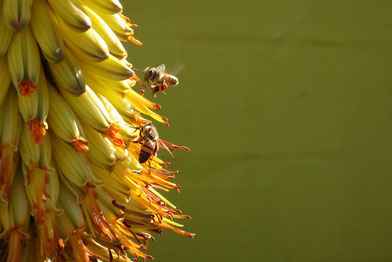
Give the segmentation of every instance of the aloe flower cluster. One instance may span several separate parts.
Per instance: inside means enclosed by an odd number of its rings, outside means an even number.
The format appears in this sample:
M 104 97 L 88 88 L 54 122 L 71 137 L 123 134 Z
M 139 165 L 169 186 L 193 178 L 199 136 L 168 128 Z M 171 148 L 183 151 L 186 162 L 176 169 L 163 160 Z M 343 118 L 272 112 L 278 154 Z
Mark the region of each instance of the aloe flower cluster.
M 127 58 L 123 43 L 128 41 L 141 45 L 134 37 L 134 25 L 122 12 L 122 7 L 118 0 L 0 0 L 0 247 L 0 261 L 133 261 L 152 257 L 146 254 L 148 243 L 154 233 L 161 233 L 165 228 L 193 238 L 194 234 L 180 230 L 176 219 L 189 218 L 159 193 L 173 189 L 177 191 L 181 188 L 169 180 L 177 174 L 166 169 L 168 165 L 153 152 L 146 163 L 139 163 L 139 156 L 143 148 L 142 127 L 152 124 L 150 118 L 167 125 L 167 119 L 153 112 L 160 109 L 159 105 L 148 100 L 133 89 L 136 82 L 140 82 Z M 160 140 L 167 150 L 177 146 Z

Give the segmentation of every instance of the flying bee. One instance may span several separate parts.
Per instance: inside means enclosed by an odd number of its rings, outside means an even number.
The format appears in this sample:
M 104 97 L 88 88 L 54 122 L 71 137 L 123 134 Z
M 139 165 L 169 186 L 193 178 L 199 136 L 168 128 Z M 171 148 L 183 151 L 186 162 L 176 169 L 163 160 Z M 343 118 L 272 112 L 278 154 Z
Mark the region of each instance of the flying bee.
M 160 139 L 157 131 L 155 127 L 152 123 L 147 123 L 147 124 L 137 127 L 139 131 L 139 139 L 134 142 L 141 144 L 141 149 L 139 155 L 139 161 L 141 164 L 146 162 L 153 156 L 155 156 L 159 148 L 162 147 L 167 150 L 171 155 L 171 151 L 173 151 L 173 148 L 184 149 L 190 151 L 189 147 L 175 145 L 161 139 Z
M 144 75 L 144 81 L 145 81 L 151 84 L 151 88 L 154 96 L 157 92 L 161 91 L 165 94 L 167 94 L 163 91 L 167 89 L 169 85 L 174 86 L 178 84 L 179 82 L 178 78 L 165 72 L 165 65 L 163 64 L 155 68 L 156 67 L 148 67 L 143 71 Z

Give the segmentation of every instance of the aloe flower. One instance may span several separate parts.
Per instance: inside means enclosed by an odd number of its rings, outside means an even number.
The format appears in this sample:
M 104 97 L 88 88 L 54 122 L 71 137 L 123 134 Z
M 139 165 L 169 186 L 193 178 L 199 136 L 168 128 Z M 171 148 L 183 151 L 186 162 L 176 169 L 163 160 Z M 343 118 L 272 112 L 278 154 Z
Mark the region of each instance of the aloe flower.
M 159 191 L 180 190 L 179 186 L 169 181 L 177 174 L 166 169 L 168 164 L 157 157 L 156 152 L 159 146 L 169 150 L 179 147 L 159 139 L 143 135 L 144 126 L 153 126 L 149 118 L 168 125 L 167 119 L 156 113 L 162 106 L 148 100 L 132 89 L 136 82 L 140 82 L 127 58 L 123 43 L 129 41 L 137 45 L 142 44 L 134 38 L 134 25 L 122 13 L 122 5 L 116 0 L 0 0 L 0 213 L 0 261 L 133 261 L 152 257 L 146 254 L 148 243 L 154 233 L 161 233 L 164 228 L 191 237 L 195 235 L 178 229 L 183 226 L 174 220 L 188 218 L 162 195 Z M 140 163 L 139 158 L 147 140 L 156 147 L 150 152 L 148 161 Z

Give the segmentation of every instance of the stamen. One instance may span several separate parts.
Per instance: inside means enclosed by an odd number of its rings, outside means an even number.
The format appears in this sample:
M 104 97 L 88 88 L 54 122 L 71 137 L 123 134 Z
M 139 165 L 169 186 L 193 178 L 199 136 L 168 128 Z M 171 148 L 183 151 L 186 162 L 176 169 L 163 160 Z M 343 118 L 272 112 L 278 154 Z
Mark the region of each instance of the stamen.
M 81 138 L 78 138 L 74 140 L 73 139 L 72 143 L 74 147 L 74 150 L 78 152 L 85 152 L 89 150 L 88 143 L 85 139 Z
M 108 129 L 103 133 L 108 137 L 109 137 L 113 144 L 119 147 L 126 148 L 126 146 L 123 140 L 123 139 L 120 134 L 117 133 L 122 130 L 118 128 L 116 128 L 113 124 L 108 127 Z
M 36 91 L 37 89 L 36 85 L 30 80 L 24 81 L 26 80 L 22 80 L 20 83 L 20 95 L 29 97 L 33 94 L 32 93 Z
M 138 41 L 140 40 L 135 39 L 133 35 L 130 35 L 128 39 L 130 41 L 139 46 L 142 46 L 142 42 Z
M 46 131 L 44 123 L 37 120 L 37 118 L 35 118 L 29 121 L 29 128 L 30 132 L 34 139 L 34 142 L 42 145 L 43 143 L 42 137 L 46 135 Z

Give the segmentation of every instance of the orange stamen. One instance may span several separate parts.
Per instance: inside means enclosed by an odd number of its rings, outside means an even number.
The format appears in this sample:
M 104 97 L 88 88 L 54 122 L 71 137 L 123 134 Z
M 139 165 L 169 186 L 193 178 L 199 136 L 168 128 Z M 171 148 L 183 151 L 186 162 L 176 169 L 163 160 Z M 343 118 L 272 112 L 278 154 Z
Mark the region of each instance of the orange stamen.
M 141 125 L 145 125 L 147 123 L 143 117 L 142 117 L 140 113 L 135 113 L 137 114 L 133 114 L 133 117 L 136 123 Z
M 121 131 L 121 129 L 117 128 L 112 124 L 108 128 L 104 133 L 107 137 L 109 137 L 113 144 L 119 147 L 125 148 L 126 147 L 124 142 L 123 139 L 120 134 L 117 133 Z
M 128 38 L 128 40 L 139 46 L 142 46 L 142 42 L 138 41 L 140 40 L 135 39 L 133 35 L 130 35 Z
M 139 85 L 142 85 L 140 86 L 145 87 L 142 83 L 139 77 L 135 74 L 129 79 L 135 80 Z
M 182 230 L 180 230 L 172 226 L 165 222 L 162 222 L 161 225 L 164 228 L 169 229 L 173 231 L 182 235 L 188 236 L 192 238 L 194 238 L 195 234 L 194 233 L 190 233 Z
M 83 203 L 87 208 L 89 213 L 91 216 L 96 226 L 100 233 L 104 234 L 110 241 L 112 241 L 116 238 L 117 238 L 113 231 L 110 224 L 106 219 L 99 206 L 97 202 L 98 196 L 95 190 L 94 189 L 95 185 L 87 185 L 83 187 L 84 194 L 82 195 Z
M 42 137 L 46 135 L 46 130 L 43 122 L 40 122 L 36 119 L 38 118 L 35 118 L 29 121 L 29 128 L 30 132 L 34 139 L 34 142 L 42 145 L 43 143 Z
M 72 143 L 74 147 L 74 150 L 78 152 L 85 152 L 89 150 L 88 143 L 85 139 L 81 138 L 78 138 L 74 140 L 73 139 Z
M 180 149 L 184 149 L 190 152 L 191 152 L 190 148 L 189 148 L 185 146 L 178 146 L 169 142 L 165 141 L 161 139 L 159 141 L 164 144 L 168 146 L 171 152 L 172 150 L 173 152 L 173 148 Z
M 169 129 L 169 125 L 168 118 L 164 117 L 163 117 L 160 118 L 164 121 L 164 123 Z
M 31 96 L 31 94 L 37 90 L 37 88 L 35 84 L 30 80 L 24 81 L 26 80 L 22 80 L 20 83 L 20 94 L 23 96 Z
M 126 16 L 122 14 L 120 14 L 121 18 L 127 23 L 131 23 L 130 19 Z
M 139 26 L 136 24 L 132 24 L 130 19 L 127 17 L 121 14 L 120 15 L 125 22 L 126 22 L 128 26 L 132 28 L 137 27 Z
M 161 108 L 161 105 L 154 103 L 152 103 L 152 108 L 150 109 L 155 110 L 157 110 L 155 111 L 161 110 L 162 106 Z

